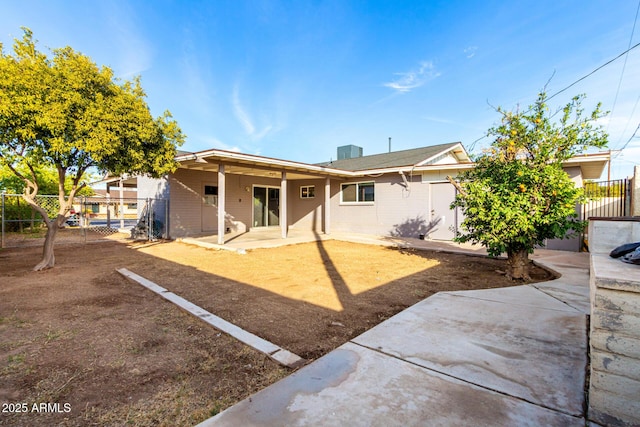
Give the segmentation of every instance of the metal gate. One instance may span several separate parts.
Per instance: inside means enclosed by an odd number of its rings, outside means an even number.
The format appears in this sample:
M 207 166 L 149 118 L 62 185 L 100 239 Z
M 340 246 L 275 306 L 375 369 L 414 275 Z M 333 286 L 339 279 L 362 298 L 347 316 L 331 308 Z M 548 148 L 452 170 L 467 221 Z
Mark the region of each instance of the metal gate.
M 592 182 L 585 182 L 584 187 L 584 191 L 588 201 L 581 206 L 581 219 L 587 222 L 589 218 L 598 217 L 624 217 L 630 215 L 631 207 L 631 179 L 619 179 L 615 180 Z M 582 244 L 581 250 L 588 249 L 587 241 L 589 237 L 584 233 L 581 240 Z
M 617 180 L 594 182 L 586 182 L 584 185 L 585 196 L 589 199 L 586 203 L 582 205 L 582 220 L 587 220 L 592 217 L 621 217 L 628 216 L 630 213 L 631 190 L 630 179 L 621 179 Z

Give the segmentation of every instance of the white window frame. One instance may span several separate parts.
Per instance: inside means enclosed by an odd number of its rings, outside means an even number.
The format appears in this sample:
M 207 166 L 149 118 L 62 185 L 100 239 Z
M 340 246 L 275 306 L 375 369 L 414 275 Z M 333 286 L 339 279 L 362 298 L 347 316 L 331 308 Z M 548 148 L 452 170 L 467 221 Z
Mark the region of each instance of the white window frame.
M 340 188 L 340 205 L 374 205 L 375 201 L 375 181 L 360 181 L 358 182 L 353 182 L 341 183 Z M 360 184 L 372 184 L 374 191 L 374 201 L 363 201 L 357 200 L 360 194 Z M 344 185 L 356 185 L 356 201 L 344 201 L 343 197 L 344 193 Z
M 308 199 L 315 198 L 315 185 L 309 185 L 305 186 L 301 186 L 300 189 L 300 198 L 303 199 Z M 306 189 L 306 195 L 304 194 L 303 189 Z M 312 195 L 308 195 L 310 194 L 310 189 Z

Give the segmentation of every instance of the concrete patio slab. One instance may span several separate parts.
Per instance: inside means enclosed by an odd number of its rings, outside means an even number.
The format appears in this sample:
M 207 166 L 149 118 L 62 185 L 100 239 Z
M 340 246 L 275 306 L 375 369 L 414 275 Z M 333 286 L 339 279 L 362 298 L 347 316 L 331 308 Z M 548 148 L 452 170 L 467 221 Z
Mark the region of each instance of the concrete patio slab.
M 581 269 L 584 271 L 588 271 L 590 266 L 589 257 L 589 253 L 583 253 L 563 251 L 542 249 L 536 249 L 534 254 L 530 254 L 530 259 L 548 266 L 562 269 L 564 267 Z
M 531 257 L 538 265 L 554 271 L 561 275 L 560 279 L 533 284 L 534 287 L 561 301 L 585 314 L 590 315 L 590 302 L 589 287 L 584 285 L 589 283 L 589 255 L 585 253 L 577 253 L 560 251 L 542 250 L 538 250 Z
M 563 278 L 549 282 L 543 282 L 529 285 L 552 297 L 564 302 L 568 306 L 586 315 L 589 315 L 591 309 L 589 295 L 589 288 L 583 285 L 572 283 L 567 283 Z M 588 276 L 587 274 L 581 283 L 588 283 Z
M 516 306 L 502 302 L 448 294 L 438 294 L 413 306 L 352 340 L 353 342 L 465 381 L 517 397 L 539 405 L 577 416 L 582 415 L 584 400 L 584 378 L 587 361 L 586 318 L 580 313 L 521 304 Z M 527 287 L 517 287 L 518 291 L 524 291 L 522 301 L 531 293 Z
M 441 293 L 438 295 L 451 295 L 468 297 L 473 298 L 519 306 L 520 305 L 531 307 L 553 310 L 566 311 L 577 313 L 576 309 L 568 305 L 563 301 L 538 290 L 534 286 L 523 285 L 506 288 L 489 289 L 468 291 L 454 291 Z
M 583 420 L 464 382 L 351 343 L 347 343 L 299 371 L 199 425 L 199 427 L 216 426 L 308 426 L 312 425 L 333 426 L 425 426 L 482 425 L 505 426 L 584 426 Z

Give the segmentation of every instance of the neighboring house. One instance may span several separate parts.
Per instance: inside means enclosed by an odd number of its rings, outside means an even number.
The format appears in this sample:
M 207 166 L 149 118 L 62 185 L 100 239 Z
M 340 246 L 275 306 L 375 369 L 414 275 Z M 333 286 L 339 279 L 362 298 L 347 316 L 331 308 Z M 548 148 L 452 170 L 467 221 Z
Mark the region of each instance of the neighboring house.
M 85 205 L 84 210 L 93 218 L 106 218 L 108 213 L 111 218 L 117 218 L 121 215 L 127 218 L 136 218 L 140 209 L 139 205 L 137 189 L 137 178 L 127 176 L 122 178 L 107 176 L 101 180 L 90 184 L 94 187 L 98 185 L 107 187 L 105 188 L 94 188 L 94 194 L 82 199 Z
M 94 189 L 94 195 L 86 199 L 86 204 L 89 206 L 92 213 L 98 215 L 106 216 L 108 209 L 113 218 L 118 217 L 121 213 L 126 217 L 137 216 L 138 210 L 137 190 L 127 187 L 123 191 L 121 196 L 119 190 L 110 189 L 109 193 L 103 189 Z
M 449 208 L 457 190 L 446 180 L 447 175 L 455 176 L 461 171 L 474 166 L 461 143 L 451 143 L 407 150 L 364 156 L 360 147 L 348 146 L 338 148 L 338 160 L 319 164 L 309 164 L 214 149 L 193 153 L 180 152 L 176 159 L 180 165 L 176 172 L 160 180 L 141 177 L 137 180 L 138 196 L 144 198 L 165 198 L 169 200 L 169 209 L 155 214 L 163 223 L 168 210 L 170 238 L 217 234 L 219 243 L 225 243 L 225 233 L 250 231 L 277 226 L 284 238 L 291 228 L 325 233 L 344 231 L 371 234 L 448 240 L 452 239 L 463 218 L 461 212 Z M 578 186 L 582 186 L 582 180 L 599 178 L 609 158 L 607 153 L 576 157 L 566 162 L 565 169 Z

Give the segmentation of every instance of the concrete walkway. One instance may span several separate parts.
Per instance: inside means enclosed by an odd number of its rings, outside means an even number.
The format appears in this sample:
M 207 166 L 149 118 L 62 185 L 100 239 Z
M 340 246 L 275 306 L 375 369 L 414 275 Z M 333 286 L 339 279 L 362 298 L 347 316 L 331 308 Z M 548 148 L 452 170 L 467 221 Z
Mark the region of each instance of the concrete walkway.
M 588 254 L 539 250 L 531 257 L 537 262 L 561 274 L 560 278 L 550 282 L 500 289 L 439 293 L 405 310 L 282 380 L 204 422 L 200 426 L 276 425 L 371 426 L 407 425 L 584 426 L 584 389 L 587 360 L 587 315 L 589 311 Z M 467 248 L 455 244 L 408 240 L 402 244 L 429 249 L 467 252 Z M 331 236 L 343 240 L 357 240 L 356 236 Z

